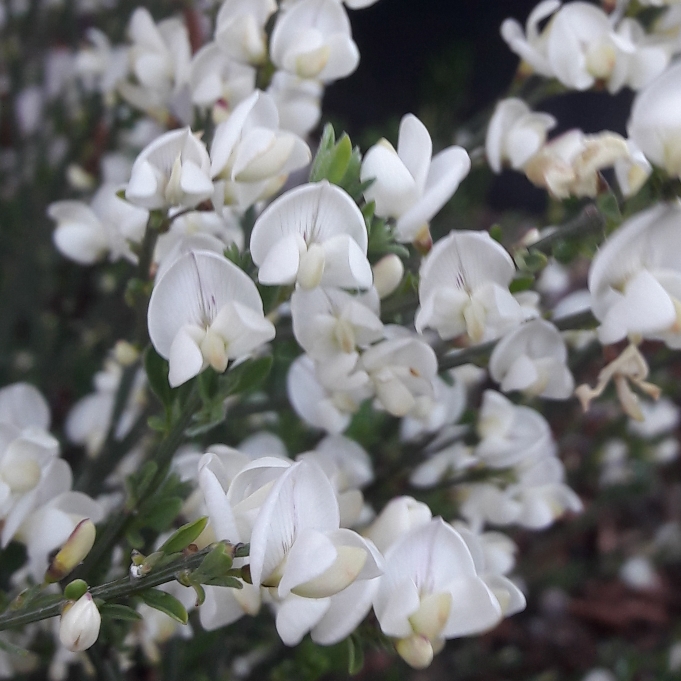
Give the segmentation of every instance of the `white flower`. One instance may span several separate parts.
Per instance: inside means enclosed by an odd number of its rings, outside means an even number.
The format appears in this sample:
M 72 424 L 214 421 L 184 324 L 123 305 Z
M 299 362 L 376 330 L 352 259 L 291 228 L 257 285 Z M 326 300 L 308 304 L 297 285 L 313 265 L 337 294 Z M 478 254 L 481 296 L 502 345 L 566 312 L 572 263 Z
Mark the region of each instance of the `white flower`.
M 166 132 L 149 144 L 139 155 L 133 165 L 130 181 L 126 190 L 126 198 L 133 203 L 151 209 L 158 209 L 174 206 L 193 207 L 213 194 L 213 185 L 210 175 L 210 161 L 205 145 L 187 128 Z
M 314 361 L 308 355 L 301 355 L 291 364 L 287 377 L 287 390 L 288 398 L 297 414 L 311 426 L 325 430 L 330 433 L 340 433 L 348 427 L 352 416 L 359 408 L 362 401 L 371 395 L 371 391 L 363 387 L 357 390 L 349 391 L 341 391 L 328 388 L 322 384 L 316 375 Z
M 407 496 L 401 496 L 392 499 L 383 509 L 379 515 L 374 521 L 364 532 L 365 536 L 371 539 L 380 551 L 385 554 L 390 547 L 414 528 L 421 527 L 428 524 L 432 518 L 432 514 L 428 506 L 424 503 Z
M 486 136 L 485 148 L 488 161 L 490 166 L 495 173 L 501 172 L 503 163 L 508 162 L 513 169 L 518 170 L 536 153 L 545 142 L 547 131 L 556 126 L 556 119 L 549 114 L 532 112 L 525 102 L 516 98 L 509 98 L 499 102 L 489 123 Z
M 630 420 L 627 426 L 628 430 L 636 435 L 645 439 L 654 439 L 659 436 L 674 430 L 678 426 L 681 416 L 679 408 L 672 400 L 664 396 L 655 402 L 646 401 L 640 404 L 641 411 L 644 417 L 642 421 Z
M 217 44 L 230 58 L 242 63 L 258 65 L 263 63 L 267 57 L 267 41 L 264 27 L 268 19 L 277 9 L 276 0 L 223 0 L 216 18 L 215 39 Z
M 679 105 L 681 98 L 681 64 L 676 63 L 669 68 L 659 77 L 638 94 L 633 103 L 627 129 L 629 136 L 653 164 L 664 169 L 673 177 L 679 177 L 681 173 L 681 115 Z
M 652 167 L 641 150 L 638 147 L 632 139 L 626 141 L 629 152 L 628 156 L 615 161 L 614 165 L 614 169 L 617 181 L 623 195 L 626 199 L 636 194 L 646 182 L 652 171 Z
M 181 107 L 182 91 L 188 80 L 191 55 L 191 48 L 187 28 L 180 19 L 170 18 L 155 24 L 147 8 L 139 7 L 132 14 L 128 28 L 128 34 L 132 43 L 128 53 L 131 70 L 137 80 L 136 84 L 128 82 L 120 82 L 118 88 L 121 95 L 134 106 L 150 113 L 159 114 L 170 106 L 177 114 Z
M 216 200 L 245 209 L 260 199 L 271 195 L 280 189 L 290 172 L 306 165 L 311 157 L 308 146 L 295 134 L 280 130 L 278 112 L 273 99 L 267 93 L 257 90 L 237 106 L 226 121 L 220 124 L 216 129 L 210 149 L 211 165 L 211 174 L 216 180 Z
M 502 395 L 492 390 L 485 390 L 477 424 L 477 432 L 481 439 L 474 452 L 486 465 L 496 468 L 515 466 L 525 461 L 538 460 L 555 454 L 555 448 L 549 424 L 539 412 L 529 407 L 515 405 Z
M 368 240 L 365 222 L 361 212 L 350 196 L 340 188 L 325 181 L 303 185 L 287 192 L 269 205 L 256 221 L 251 236 L 250 248 L 254 263 L 259 267 L 258 278 L 261 283 L 269 285 L 287 285 L 297 283 L 304 288 L 310 289 L 319 285 L 343 288 L 370 288 L 372 281 L 371 268 L 366 257 Z
M 311 618 L 306 622 L 305 631 L 322 618 L 329 605 L 326 599 L 340 593 L 354 582 L 373 579 L 381 574 L 380 557 L 369 542 L 350 530 L 339 529 L 340 517 L 336 496 L 328 479 L 317 465 L 308 461 L 301 461 L 290 466 L 275 481 L 259 511 L 253 527 L 250 543 L 250 570 L 253 584 L 269 587 L 277 599 L 287 599 L 290 594 L 312 601 L 308 604 L 297 602 Z M 296 643 L 302 638 L 300 617 L 293 617 L 283 609 L 279 609 L 277 616 L 277 629 L 284 642 L 291 645 Z M 345 605 L 352 608 L 351 602 Z
M 277 18 L 271 37 L 270 48 L 272 62 L 279 68 L 299 77 L 328 82 L 347 76 L 355 70 L 359 61 L 359 52 L 351 37 L 351 26 L 343 6 L 335 0 L 302 0 L 288 9 L 282 11 Z
M 460 487 L 464 499 L 461 505 L 461 514 L 476 528 L 481 527 L 485 521 L 497 525 L 518 524 L 529 529 L 542 529 L 548 527 L 567 510 L 579 513 L 583 508 L 580 498 L 564 482 L 564 469 L 559 459 L 554 456 L 548 456 L 537 461 L 520 466 L 516 470 L 517 482 L 502 489 L 488 482 Z
M 478 633 L 494 627 L 502 617 L 499 602 L 477 574 L 472 556 L 460 534 L 440 518 L 435 518 L 426 525 L 416 527 L 391 546 L 385 553 L 385 570 L 374 603 L 374 609 L 383 633 L 397 640 L 396 649 L 406 662 L 416 668 L 428 667 L 436 651 L 442 648 L 444 640 Z
M 545 188 L 556 198 L 563 199 L 569 196 L 585 196 L 594 197 L 598 194 L 601 184 L 599 171 L 631 158 L 631 153 L 626 140 L 617 134 L 607 131 L 592 135 L 586 135 L 581 130 L 575 129 L 562 134 L 544 145 L 539 151 L 526 162 L 524 170 L 529 180 L 537 186 Z
M 599 81 L 605 81 L 610 92 L 615 93 L 625 86 L 640 88 L 663 71 L 670 58 L 672 48 L 667 42 L 647 37 L 642 26 L 633 19 L 623 19 L 617 28 L 603 10 L 589 3 L 576 1 L 562 6 L 558 0 L 545 0 L 535 8 L 528 19 L 526 36 L 516 21 L 508 18 L 502 25 L 501 34 L 512 50 L 518 54 L 535 73 L 548 77 L 555 77 L 565 86 L 584 91 Z M 538 31 L 538 23 L 553 15 L 542 31 Z
M 267 91 L 272 97 L 279 113 L 279 125 L 282 130 L 287 130 L 303 138 L 317 125 L 321 116 L 321 99 L 324 89 L 323 85 L 317 81 L 298 77 L 283 71 L 277 71 L 273 76 Z
M 499 383 L 503 392 L 519 390 L 531 395 L 535 395 L 551 399 L 568 399 L 572 394 L 574 387 L 574 380 L 567 366 L 567 349 L 559 331 L 549 322 L 539 319 L 528 322 L 505 335 L 496 345 L 490 358 L 489 367 L 492 378 Z
M 354 296 L 340 289 L 327 289 L 318 287 L 312 290 L 298 289 L 293 292 L 291 299 L 291 312 L 294 336 L 302 348 L 314 359 L 318 361 L 332 362 L 340 354 L 353 354 L 357 357 L 357 348 L 366 347 L 383 337 L 383 325 L 379 317 L 379 302 L 375 291 L 371 290 L 365 294 Z
M 263 315 L 262 301 L 255 285 L 245 273 L 224 258 L 214 253 L 198 251 L 188 253 L 177 260 L 155 286 L 149 303 L 148 320 L 150 339 L 158 353 L 170 362 L 169 383 L 174 387 L 185 382 L 202 371 L 209 365 L 221 373 L 226 369 L 228 361 L 246 355 L 275 336 L 275 328 Z
M 422 264 L 420 273 L 419 294 L 420 306 L 415 319 L 416 329 L 420 332 L 427 327 L 435 329 L 444 340 L 466 333 L 476 343 L 497 337 L 523 320 L 523 313 L 519 304 L 507 289 L 515 273 L 515 266 L 509 254 L 486 233 L 471 232 L 454 232 L 437 242 Z
M 88 649 L 96 642 L 101 624 L 101 616 L 90 593 L 88 591 L 62 614 L 59 629 L 59 638 L 62 644 L 71 651 L 80 652 Z
M 407 336 L 383 340 L 364 351 L 361 357 L 361 366 L 373 384 L 379 404 L 394 416 L 402 417 L 420 407 L 419 398 L 432 398 L 427 402 L 432 407 L 433 381 L 437 373 L 437 359 L 431 347 L 416 337 Z
M 451 197 L 470 169 L 470 158 L 463 148 L 452 145 L 432 158 L 432 141 L 426 128 L 416 116 L 409 114 L 402 118 L 399 131 L 397 151 L 384 139 L 369 149 L 363 159 L 360 176 L 363 181 L 376 179 L 365 192 L 365 199 L 376 203 L 375 211 L 378 216 L 396 218 L 396 240 L 409 243 L 418 237 L 419 233 Z
M 148 210 L 132 205 L 117 196 L 118 186 L 111 184 L 104 184 L 96 193 L 89 206 L 80 201 L 66 200 L 52 203 L 48 208 L 48 215 L 58 223 L 53 235 L 55 246 L 62 254 L 81 265 L 91 265 L 108 255 L 112 261 L 124 258 L 132 262 L 137 262 L 137 257 L 131 249 L 131 244 L 139 244 L 145 235 L 148 218 Z
M 256 70 L 252 67 L 232 60 L 220 49 L 216 43 L 208 43 L 197 52 L 192 58 L 189 82 L 192 93 L 192 102 L 200 107 L 210 107 L 219 101 L 230 111 L 249 96 L 255 88 Z
M 672 348 L 681 347 L 681 263 L 676 256 L 681 246 L 681 205 L 673 203 L 658 205 L 641 212 L 626 221 L 604 244 L 592 262 L 588 279 L 594 315 L 602 323 L 598 330 L 599 338 L 603 344 L 615 343 L 630 335 L 662 339 Z

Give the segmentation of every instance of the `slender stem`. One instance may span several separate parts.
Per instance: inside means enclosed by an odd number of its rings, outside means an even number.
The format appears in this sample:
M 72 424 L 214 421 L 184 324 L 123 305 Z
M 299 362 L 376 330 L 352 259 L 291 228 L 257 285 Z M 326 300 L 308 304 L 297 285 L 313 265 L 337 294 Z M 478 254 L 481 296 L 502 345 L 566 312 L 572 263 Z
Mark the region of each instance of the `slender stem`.
M 126 576 L 92 588 L 90 592 L 93 597 L 108 602 L 132 596 L 145 590 L 174 580 L 176 575 L 181 571 L 194 569 L 198 567 L 206 555 L 211 551 L 212 547 L 208 547 L 187 557 L 182 558 L 146 576 L 134 580 Z M 67 599 L 46 606 L 31 607 L 15 612 L 6 613 L 0 616 L 0 630 L 19 627 L 54 616 L 60 615 Z
M 528 246 L 528 250 L 541 252 L 545 254 L 550 254 L 557 243 L 563 240 L 572 238 L 601 230 L 605 227 L 606 222 L 605 218 L 599 210 L 594 204 L 589 204 L 583 209 L 579 215 L 572 220 L 562 225 L 545 237 Z
M 469 363 L 487 356 L 492 352 L 498 341 L 498 339 L 452 352 L 441 357 L 439 363 L 439 370 L 442 371 Z M 596 321 L 590 310 L 585 310 L 559 319 L 554 322 L 555 326 L 560 330 L 571 330 L 587 328 L 593 326 Z

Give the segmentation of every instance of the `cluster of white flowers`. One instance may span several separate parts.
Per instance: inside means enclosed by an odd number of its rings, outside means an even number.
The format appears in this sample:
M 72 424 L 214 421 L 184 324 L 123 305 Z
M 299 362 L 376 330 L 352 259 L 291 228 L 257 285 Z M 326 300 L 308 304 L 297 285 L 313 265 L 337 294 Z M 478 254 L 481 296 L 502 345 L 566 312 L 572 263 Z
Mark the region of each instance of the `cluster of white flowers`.
M 332 645 L 351 635 L 372 609 L 381 632 L 411 667 L 426 668 L 448 639 L 479 634 L 526 607 L 523 593 L 507 575 L 514 569 L 516 547 L 509 537 L 487 526 L 545 529 L 566 513 L 582 510 L 582 499 L 568 484 L 553 428 L 536 407 L 541 401 L 579 398 L 585 408 L 613 382 L 635 437 L 647 441 L 649 459 L 662 464 L 677 457 L 678 409 L 669 401 L 639 403 L 632 387 L 659 398 L 640 345 L 646 339 L 681 349 L 681 207 L 678 201 L 658 203 L 624 219 L 578 276 L 587 290 L 572 292 L 571 272 L 552 261 L 534 288 L 527 256 L 537 240 L 532 235 L 510 252 L 486 230 L 430 230 L 480 154 L 452 145 L 436 153 L 426 126 L 412 113 L 402 117 L 395 148 L 384 138 L 365 152 L 324 137 L 308 178 L 302 176 L 313 155 L 305 139 L 319 123 L 324 86 L 353 72 L 360 59 L 344 4 L 336 0 L 225 0 L 190 27 L 185 15 L 156 21 L 140 6 L 130 16 L 127 46 L 113 46 L 102 32 L 89 30 L 89 45 L 67 58 L 53 91 L 81 88 L 101 95 L 113 120 L 122 106 L 137 122 L 114 140 L 116 151 L 97 159 L 96 176 L 74 165 L 67 177 L 79 195 L 95 190 L 90 200 L 60 200 L 49 205 L 55 247 L 66 257 L 88 267 L 107 258 L 137 270 L 127 292 L 141 319 L 139 347 L 120 342 L 94 380 L 94 392 L 75 402 L 64 424 L 67 440 L 85 450 L 89 464 L 114 451 L 120 460 L 104 462 L 112 495 L 96 500 L 73 490 L 71 468 L 60 456 L 44 397 L 22 383 L 0 389 L 0 522 L 2 547 L 16 540 L 27 547 L 28 562 L 13 578 L 18 587 L 41 581 L 57 548 L 81 558 L 92 548 L 95 524 L 120 502 L 120 478 L 126 474 L 133 508 L 136 466 L 146 454 L 147 380 L 163 402 L 164 416 L 148 422 L 175 443 L 176 455 L 161 462 L 185 485 L 176 516 L 193 521 L 210 519 L 185 555 L 220 542 L 249 545 L 248 555 L 233 559 L 242 588 L 207 583 L 164 585 L 165 593 L 198 610 L 200 626 L 211 631 L 270 607 L 282 642 L 296 646 L 308 633 L 317 644 Z M 599 196 L 609 188 L 601 171 L 613 168 L 622 198 L 636 195 L 656 168 L 667 180 L 681 177 L 681 65 L 670 63 L 681 51 L 681 13 L 666 7 L 649 27 L 628 14 L 625 2 L 610 14 L 590 3 L 543 0 L 530 15 L 525 29 L 509 18 L 500 30 L 522 62 L 520 72 L 555 79 L 568 89 L 636 89 L 626 138 L 609 130 L 590 135 L 575 129 L 548 140 L 558 120 L 514 97 L 499 102 L 486 128 L 485 153 L 492 172 L 510 166 L 557 200 Z M 359 409 L 392 424 L 396 445 L 418 452 L 402 481 L 416 494 L 448 486 L 452 509 L 449 523 L 394 486 L 381 510 L 373 507 L 367 489 L 375 481 L 374 454 L 346 436 Z M 291 460 L 285 443 L 272 434 L 284 421 L 256 386 L 220 393 L 233 375 L 271 357 L 299 430 L 324 431 L 324 439 Z M 58 636 L 67 650 L 77 654 L 96 642 L 102 617 L 88 590 L 64 607 Z M 158 664 L 160 647 L 179 627 L 148 605 L 138 606 L 142 621 L 129 630 L 125 643 Z M 596 386 L 575 386 L 569 348 L 627 344 L 600 372 Z M 264 412 L 242 424 L 251 436 L 236 449 L 228 440 L 206 447 L 205 432 L 260 402 Z M 626 445 L 613 438 L 602 447 L 600 481 L 604 487 L 631 479 Z M 590 309 L 599 325 L 576 340 L 559 332 L 561 316 Z M 487 369 L 462 366 L 461 353 L 488 352 Z M 32 92 L 25 92 L 23 124 L 27 136 L 40 124 L 29 116 Z M 178 414 L 190 403 L 187 394 L 202 399 L 202 413 Z M 162 476 L 152 466 L 143 496 Z M 369 6 L 374 0 L 346 0 L 351 10 Z M 147 573 L 133 560 L 131 582 Z M 70 654 L 63 650 L 54 659 L 64 668 Z M 183 436 L 197 441 L 177 449 Z

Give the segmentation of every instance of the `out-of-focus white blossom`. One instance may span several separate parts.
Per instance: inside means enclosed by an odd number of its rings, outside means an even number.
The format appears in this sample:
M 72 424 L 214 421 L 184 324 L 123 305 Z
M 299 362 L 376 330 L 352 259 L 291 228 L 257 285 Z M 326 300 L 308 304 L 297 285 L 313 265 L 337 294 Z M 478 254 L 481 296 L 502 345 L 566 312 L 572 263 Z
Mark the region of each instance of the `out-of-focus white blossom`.
M 433 381 L 437 372 L 437 359 L 431 347 L 418 338 L 407 336 L 383 340 L 363 352 L 361 359 L 361 366 L 367 374 L 374 387 L 378 403 L 394 416 L 405 416 L 416 409 L 423 408 L 422 401 L 426 400 L 425 408 L 433 405 Z
M 253 67 L 232 60 L 214 43 L 208 43 L 195 54 L 192 59 L 189 77 L 189 85 L 191 89 L 192 102 L 200 108 L 210 108 L 218 102 L 223 109 L 230 112 L 253 92 L 255 88 L 256 71 Z
M 485 148 L 489 165 L 495 173 L 501 172 L 503 164 L 508 163 L 513 169 L 519 170 L 545 143 L 547 132 L 556 126 L 556 119 L 549 114 L 533 112 L 523 100 L 515 98 L 509 98 L 498 103 L 487 129 Z
M 677 203 L 661 203 L 631 217 L 606 241 L 593 259 L 589 273 L 589 286 L 594 314 L 601 324 L 598 330 L 599 338 L 603 344 L 615 343 L 630 335 L 664 340 L 671 348 L 681 347 L 681 264 L 676 256 L 681 246 L 681 206 Z
M 625 139 L 614 133 L 607 131 L 592 135 L 587 135 L 576 129 L 565 133 L 547 143 L 525 163 L 524 170 L 529 180 L 537 186 L 545 188 L 556 198 L 563 199 L 569 196 L 584 196 L 595 197 L 598 193 L 601 185 L 600 170 L 630 158 L 630 151 Z
M 397 151 L 384 139 L 369 149 L 363 159 L 360 176 L 362 181 L 375 180 L 364 193 L 367 201 L 374 201 L 376 216 L 396 218 L 395 234 L 398 241 L 405 242 L 414 241 L 435 215 L 450 198 L 470 169 L 470 158 L 463 148 L 455 146 L 449 147 L 432 157 L 432 141 L 426 128 L 416 116 L 409 114 L 402 118 L 399 130 Z
M 186 98 L 188 103 L 188 93 L 183 92 L 187 85 L 190 70 L 191 50 L 188 31 L 182 20 L 175 18 L 166 19 L 156 24 L 146 8 L 138 7 L 132 14 L 128 27 L 128 34 L 132 44 L 128 52 L 128 57 L 131 71 L 138 83 L 126 81 L 118 84 L 119 93 L 132 105 L 155 116 L 164 117 L 168 109 L 177 115 L 182 113 L 186 105 L 182 100 Z M 180 115 L 181 120 L 186 120 L 185 116 Z
M 539 319 L 530 321 L 505 335 L 496 345 L 490 358 L 489 368 L 492 378 L 499 383 L 503 392 L 519 390 L 529 394 L 552 399 L 568 399 L 572 394 L 574 387 L 574 381 L 571 373 L 567 366 L 567 350 L 559 331 L 549 322 Z
M 511 49 L 523 59 L 529 69 L 540 75 L 557 78 L 564 86 L 584 91 L 600 81 L 605 82 L 610 92 L 615 93 L 625 86 L 638 89 L 647 84 L 664 70 L 672 54 L 672 45 L 656 37 L 648 37 L 643 27 L 634 19 L 625 18 L 616 26 L 602 9 L 586 2 L 574 1 L 561 6 L 560 0 L 545 0 L 537 5 L 528 18 L 525 33 L 516 20 L 508 19 L 502 24 L 501 33 Z M 547 17 L 552 17 L 540 32 L 538 25 Z
M 237 106 L 226 121 L 220 124 L 216 129 L 210 149 L 211 165 L 211 174 L 216 183 L 215 203 L 233 205 L 244 210 L 260 199 L 269 197 L 281 188 L 290 172 L 306 165 L 312 157 L 307 144 L 295 134 L 280 130 L 278 112 L 273 99 L 267 93 L 257 90 Z
M 137 262 L 137 256 L 132 252 L 131 245 L 140 243 L 145 234 L 148 218 L 148 210 L 130 204 L 117 196 L 118 186 L 105 183 L 96 193 L 89 206 L 82 202 L 73 200 L 58 201 L 48 206 L 48 215 L 58 223 L 53 235 L 54 244 L 62 254 L 81 265 L 91 265 L 108 255 L 112 261 L 124 258 L 132 262 Z
M 216 18 L 215 40 L 220 49 L 232 59 L 242 63 L 258 65 L 263 63 L 267 58 L 267 38 L 264 27 L 268 19 L 277 9 L 276 0 L 223 0 Z
M 352 39 L 350 23 L 342 4 L 334 0 L 300 0 L 288 9 L 281 11 L 277 18 L 271 37 L 270 48 L 272 62 L 279 68 L 291 74 L 302 78 L 313 79 L 327 83 L 347 76 L 355 70 L 359 61 L 359 53 L 356 45 Z
M 272 97 L 279 113 L 279 124 L 281 129 L 289 131 L 304 138 L 314 129 L 321 117 L 321 100 L 324 88 L 322 84 L 317 81 L 298 77 L 283 71 L 277 71 L 273 76 L 267 91 Z
M 651 163 L 665 170 L 673 177 L 681 177 L 681 117 L 679 103 L 681 99 L 681 63 L 673 65 L 637 95 L 633 103 L 627 129 L 629 136 Z

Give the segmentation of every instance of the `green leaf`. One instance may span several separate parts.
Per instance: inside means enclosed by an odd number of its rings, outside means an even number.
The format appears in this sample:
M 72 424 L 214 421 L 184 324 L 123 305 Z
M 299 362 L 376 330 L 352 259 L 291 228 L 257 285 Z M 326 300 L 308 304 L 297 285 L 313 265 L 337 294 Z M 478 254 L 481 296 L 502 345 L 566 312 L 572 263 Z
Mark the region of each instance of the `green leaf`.
M 151 607 L 164 613 L 181 624 L 187 624 L 188 618 L 187 611 L 180 601 L 168 593 L 156 588 L 153 588 L 148 590 L 142 591 L 139 595 L 146 604 Z
M 349 136 L 344 132 L 338 142 L 330 153 L 330 158 L 326 174 L 326 179 L 333 184 L 340 185 L 348 169 L 348 165 L 351 159 L 353 151 L 351 142 Z
M 206 583 L 210 580 L 225 576 L 232 566 L 233 561 L 231 548 L 222 542 L 217 544 L 203 560 L 197 569 L 191 573 L 190 581 L 194 583 Z
M 352 676 L 357 675 L 362 670 L 364 663 L 364 654 L 360 643 L 351 636 L 347 638 L 348 646 L 348 673 Z
M 309 182 L 318 182 L 325 178 L 331 161 L 330 155 L 335 143 L 335 133 L 332 125 L 327 123 L 324 128 L 318 149 L 312 164 L 309 177 Z
M 155 497 L 143 506 L 140 510 L 139 518 L 140 522 L 143 527 L 148 527 L 158 532 L 163 532 L 168 528 L 179 514 L 183 503 L 183 499 L 176 496 L 168 496 L 164 495 L 159 497 Z
M 195 590 L 196 596 L 195 607 L 200 607 L 205 601 L 206 596 L 205 591 L 201 585 L 202 584 L 191 584 L 190 586 Z
M 525 276 L 520 276 L 511 281 L 509 287 L 510 293 L 516 293 L 528 290 L 533 286 L 534 282 L 534 277 L 530 275 Z
M 167 361 L 160 356 L 151 345 L 144 351 L 144 366 L 151 389 L 165 407 L 169 408 L 173 398 L 172 389 L 169 384 L 168 377 L 169 366 Z
M 272 368 L 273 358 L 269 356 L 247 360 L 230 369 L 223 377 L 224 381 L 221 392 L 225 397 L 229 395 L 255 390 L 261 385 L 268 376 Z
M 129 621 L 137 621 L 142 619 L 142 616 L 134 609 L 128 606 L 121 604 L 105 603 L 98 608 L 102 617 L 116 620 Z
M 597 200 L 597 206 L 599 210 L 606 219 L 608 223 L 613 223 L 617 225 L 622 221 L 622 216 L 616 196 L 611 192 L 607 192 L 600 195 Z
M 159 551 L 168 554 L 181 552 L 198 538 L 205 528 L 208 521 L 208 517 L 204 516 L 194 521 L 186 524 L 173 533 L 160 548 Z
M 230 576 L 224 576 L 220 577 L 217 577 L 201 582 L 203 584 L 213 586 L 217 586 L 241 589 L 243 588 L 243 582 L 238 579 L 238 578 Z

